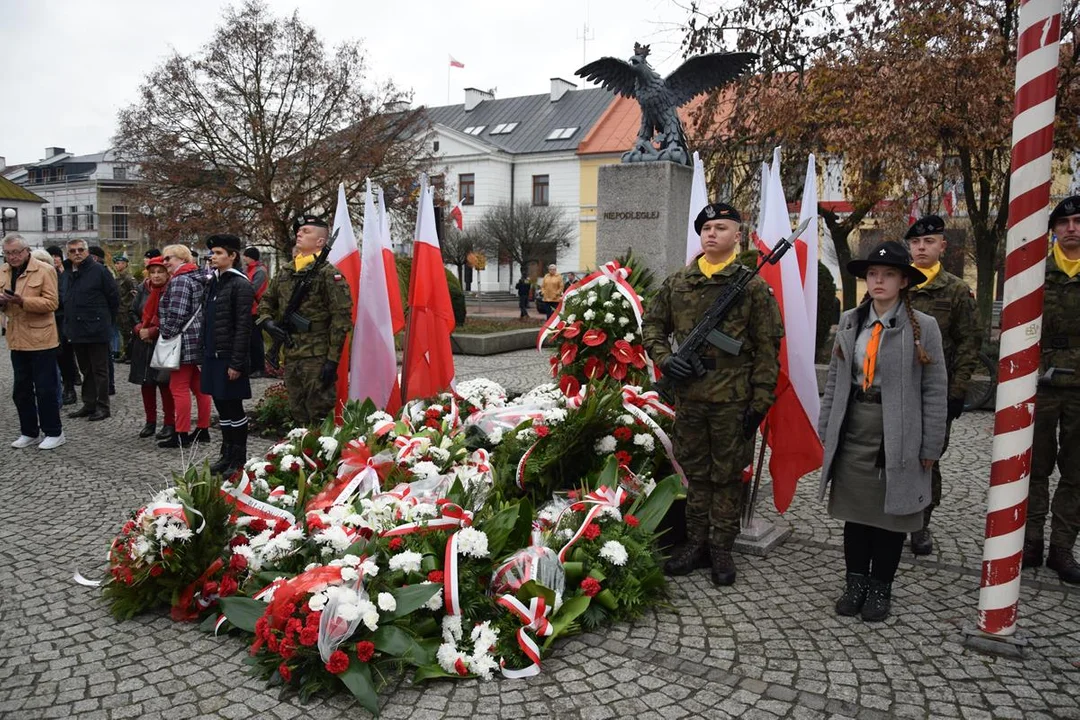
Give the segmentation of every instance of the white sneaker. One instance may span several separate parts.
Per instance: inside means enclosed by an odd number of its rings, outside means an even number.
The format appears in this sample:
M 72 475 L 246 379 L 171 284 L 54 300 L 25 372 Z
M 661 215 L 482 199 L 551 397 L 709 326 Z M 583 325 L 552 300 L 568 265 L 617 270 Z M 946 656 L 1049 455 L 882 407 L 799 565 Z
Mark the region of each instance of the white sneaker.
M 63 432 L 57 436 L 46 436 L 42 442 L 38 446 L 39 449 L 44 450 L 48 450 L 56 448 L 66 443 L 66 438 Z
M 32 444 L 37 440 L 36 436 L 32 437 L 24 435 L 20 435 L 16 440 L 11 443 L 12 448 L 20 449 L 25 448 Z

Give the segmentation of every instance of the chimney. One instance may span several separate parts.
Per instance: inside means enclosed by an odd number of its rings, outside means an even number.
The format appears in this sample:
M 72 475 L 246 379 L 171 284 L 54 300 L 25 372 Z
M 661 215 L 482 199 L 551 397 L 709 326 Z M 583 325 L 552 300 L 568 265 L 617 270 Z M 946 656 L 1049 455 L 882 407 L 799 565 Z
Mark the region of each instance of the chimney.
M 66 153 L 65 148 L 61 147 L 47 147 L 45 150 L 46 155 L 45 159 L 49 159 L 57 155 Z
M 467 113 L 474 109 L 485 100 L 489 100 L 494 99 L 494 95 L 491 91 L 486 91 L 475 88 L 465 88 L 465 99 L 464 108 Z
M 2 173 L 6 168 L 6 159 L 4 156 L 0 156 L 0 173 Z
M 551 78 L 550 102 L 558 102 L 566 93 L 576 89 L 577 85 L 560 78 Z

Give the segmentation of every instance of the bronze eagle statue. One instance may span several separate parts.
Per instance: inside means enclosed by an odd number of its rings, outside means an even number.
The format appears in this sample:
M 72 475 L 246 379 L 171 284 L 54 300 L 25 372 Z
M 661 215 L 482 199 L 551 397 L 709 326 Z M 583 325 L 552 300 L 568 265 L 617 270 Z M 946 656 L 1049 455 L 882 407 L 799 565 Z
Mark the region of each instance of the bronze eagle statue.
M 577 75 L 625 97 L 638 99 L 642 115 L 641 126 L 633 149 L 623 154 L 622 163 L 666 160 L 685 165 L 691 165 L 685 134 L 677 112 L 679 107 L 698 95 L 723 86 L 741 76 L 759 56 L 753 53 L 711 53 L 690 58 L 666 78 L 662 78 L 647 61 L 651 46 L 635 43 L 634 54 L 628 62 L 612 57 L 605 57 L 590 63 L 576 71 Z

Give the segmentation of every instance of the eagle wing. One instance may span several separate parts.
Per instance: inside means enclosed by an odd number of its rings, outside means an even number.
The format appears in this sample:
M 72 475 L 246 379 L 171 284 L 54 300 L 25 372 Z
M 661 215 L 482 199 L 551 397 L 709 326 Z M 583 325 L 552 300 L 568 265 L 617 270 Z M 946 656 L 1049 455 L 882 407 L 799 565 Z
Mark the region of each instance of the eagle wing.
M 739 52 L 741 53 L 714 53 L 693 57 L 685 62 L 665 79 L 665 84 L 675 105 L 681 106 L 697 95 L 713 90 L 732 81 L 744 73 L 759 56 L 754 53 Z
M 635 78 L 631 65 L 623 60 L 612 57 L 603 57 L 584 66 L 576 71 L 576 75 L 601 85 L 603 88 L 629 98 L 635 98 Z

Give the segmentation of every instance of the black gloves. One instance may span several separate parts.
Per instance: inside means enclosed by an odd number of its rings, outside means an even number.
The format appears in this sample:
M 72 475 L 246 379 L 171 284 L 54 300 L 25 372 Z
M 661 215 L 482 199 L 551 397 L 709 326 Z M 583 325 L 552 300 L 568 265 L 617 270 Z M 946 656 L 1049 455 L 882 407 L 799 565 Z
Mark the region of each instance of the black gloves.
M 673 354 L 668 357 L 662 364 L 662 369 L 664 374 L 676 380 L 684 380 L 693 376 L 693 369 L 689 362 Z
M 951 422 L 959 417 L 964 412 L 965 400 L 964 398 L 949 398 L 947 402 L 947 420 Z
M 765 417 L 764 414 L 747 407 L 743 412 L 743 433 L 745 439 L 749 439 L 754 436 Z
M 284 343 L 288 341 L 288 333 L 271 319 L 266 319 L 259 327 L 264 330 L 275 340 Z
M 320 381 L 323 388 L 331 387 L 336 381 L 338 364 L 336 361 L 326 360 L 323 365 L 320 374 Z

